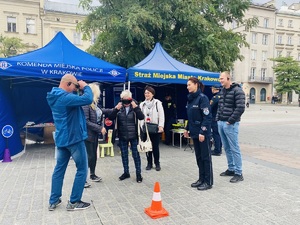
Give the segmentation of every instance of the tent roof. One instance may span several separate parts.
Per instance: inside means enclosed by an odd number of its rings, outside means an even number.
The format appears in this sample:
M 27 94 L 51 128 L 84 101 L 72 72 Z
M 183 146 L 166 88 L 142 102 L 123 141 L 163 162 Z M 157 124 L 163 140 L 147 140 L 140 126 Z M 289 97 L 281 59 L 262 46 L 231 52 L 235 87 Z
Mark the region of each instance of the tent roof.
M 219 84 L 219 73 L 210 72 L 198 69 L 194 67 L 190 66 L 178 61 L 170 56 L 162 47 L 159 43 L 156 43 L 155 47 L 149 55 L 143 60 L 134 66 L 129 68 L 127 71 L 128 73 L 128 80 L 133 82 L 162 83 L 171 83 L 186 84 L 189 77 L 194 76 L 196 77 L 206 85 L 210 85 Z
M 16 56 L 7 58 L 0 58 L 0 76 L 34 77 L 38 78 L 55 79 L 60 79 L 64 74 L 69 73 L 74 74 L 78 79 L 93 81 L 121 82 L 125 82 L 126 76 L 126 69 L 97 58 L 83 51 L 75 46 L 64 36 L 62 32 L 58 32 L 54 38 L 45 46 L 37 50 Z

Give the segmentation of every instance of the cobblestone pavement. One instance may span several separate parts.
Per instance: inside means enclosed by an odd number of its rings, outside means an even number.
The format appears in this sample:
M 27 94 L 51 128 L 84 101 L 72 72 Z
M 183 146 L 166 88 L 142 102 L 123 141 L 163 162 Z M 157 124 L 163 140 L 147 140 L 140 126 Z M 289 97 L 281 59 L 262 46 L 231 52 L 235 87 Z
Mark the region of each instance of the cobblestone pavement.
M 236 184 L 229 183 L 229 177 L 222 177 L 218 175 L 226 169 L 226 158 L 224 154 L 218 157 L 213 156 L 214 180 L 214 185 L 212 189 L 202 192 L 190 187 L 190 184 L 196 180 L 198 176 L 194 153 L 189 149 L 185 150 L 161 144 L 161 164 L 162 170 L 158 172 L 154 170 L 148 171 L 144 169 L 146 165 L 145 155 L 142 154 L 143 182 L 139 184 L 135 181 L 135 172 L 132 158 L 130 158 L 131 178 L 120 182 L 118 178 L 122 173 L 121 157 L 115 146 L 115 157 L 99 158 L 96 174 L 102 177 L 103 181 L 99 183 L 93 183 L 91 188 L 85 189 L 82 200 L 92 202 L 92 208 L 83 211 L 69 212 L 65 208 L 69 197 L 75 172 L 75 165 L 71 159 L 68 167 L 63 188 L 62 204 L 53 212 L 47 211 L 51 177 L 55 162 L 53 145 L 30 145 L 22 156 L 13 159 L 12 163 L 0 163 L 0 175 L 1 179 L 0 192 L 0 225 L 39 225 L 43 224 L 52 225 L 86 224 L 127 225 L 160 224 L 164 225 L 235 224 L 299 224 L 300 218 L 300 149 L 300 108 L 296 107 L 273 105 L 250 105 L 243 116 L 240 128 L 240 142 L 243 155 L 244 181 Z M 156 181 L 160 182 L 163 207 L 169 212 L 170 216 L 154 220 L 144 213 L 144 208 L 151 206 L 154 185 Z

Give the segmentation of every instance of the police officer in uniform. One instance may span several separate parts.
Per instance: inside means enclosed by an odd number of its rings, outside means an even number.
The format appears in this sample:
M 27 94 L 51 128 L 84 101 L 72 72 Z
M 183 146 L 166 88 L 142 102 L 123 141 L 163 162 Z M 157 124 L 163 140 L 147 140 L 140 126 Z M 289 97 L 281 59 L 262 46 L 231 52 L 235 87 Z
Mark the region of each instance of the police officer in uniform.
M 214 142 L 214 149 L 211 154 L 216 156 L 220 156 L 222 153 L 222 144 L 220 135 L 218 131 L 218 126 L 216 118 L 218 108 L 218 104 L 220 97 L 220 87 L 219 85 L 215 85 L 211 88 L 213 95 L 213 96 L 211 100 L 210 101 L 211 110 L 212 114 L 212 124 L 211 122 L 212 135 Z
M 187 84 L 187 88 L 189 92 L 188 98 L 187 109 L 188 123 L 184 135 L 186 137 L 190 136 L 193 140 L 196 159 L 199 170 L 199 177 L 197 181 L 191 184 L 191 187 L 197 188 L 199 190 L 207 190 L 212 188 L 213 182 L 213 176 L 211 156 L 211 149 L 209 144 L 210 140 L 211 132 L 211 122 L 212 118 L 210 104 L 207 96 L 202 93 L 204 88 L 203 84 L 195 77 L 189 77 Z

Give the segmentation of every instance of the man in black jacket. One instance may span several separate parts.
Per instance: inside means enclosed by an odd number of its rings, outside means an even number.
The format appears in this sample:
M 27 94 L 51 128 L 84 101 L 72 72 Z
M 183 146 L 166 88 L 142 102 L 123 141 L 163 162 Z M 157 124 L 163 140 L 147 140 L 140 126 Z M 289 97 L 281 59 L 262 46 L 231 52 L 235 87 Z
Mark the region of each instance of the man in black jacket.
M 229 182 L 235 183 L 244 180 L 242 173 L 242 160 L 241 153 L 238 141 L 239 125 L 240 120 L 241 116 L 244 112 L 245 108 L 245 96 L 244 92 L 241 87 L 237 84 L 231 82 L 231 77 L 229 72 L 225 71 L 220 74 L 220 82 L 223 87 L 221 90 L 220 97 L 217 114 L 218 127 L 221 138 L 226 154 L 228 166 L 228 169 L 220 174 L 220 176 L 233 176 Z

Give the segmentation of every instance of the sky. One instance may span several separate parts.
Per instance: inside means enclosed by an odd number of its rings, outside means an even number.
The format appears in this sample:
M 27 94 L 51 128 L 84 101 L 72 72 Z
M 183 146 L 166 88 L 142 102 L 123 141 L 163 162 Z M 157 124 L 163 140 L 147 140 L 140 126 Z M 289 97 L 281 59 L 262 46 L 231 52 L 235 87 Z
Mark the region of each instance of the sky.
M 284 2 L 289 6 L 294 3 L 299 3 L 300 1 L 300 0 L 275 0 L 276 4 L 276 8 L 280 8 L 281 7 L 283 2 Z M 263 4 L 270 1 L 271 0 L 252 0 L 253 2 L 254 3 Z
M 276 1 L 276 5 L 277 9 L 278 7 L 279 9 L 282 4 L 282 2 L 288 3 L 287 4 L 288 6 L 292 4 L 293 3 L 299 3 L 300 1 L 300 0 L 275 0 Z M 74 4 L 74 2 L 79 2 L 79 0 L 49 0 L 55 2 L 72 3 Z M 254 3 L 263 4 L 269 1 L 270 0 L 252 0 Z M 98 0 L 93 0 L 96 1 Z

